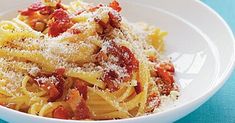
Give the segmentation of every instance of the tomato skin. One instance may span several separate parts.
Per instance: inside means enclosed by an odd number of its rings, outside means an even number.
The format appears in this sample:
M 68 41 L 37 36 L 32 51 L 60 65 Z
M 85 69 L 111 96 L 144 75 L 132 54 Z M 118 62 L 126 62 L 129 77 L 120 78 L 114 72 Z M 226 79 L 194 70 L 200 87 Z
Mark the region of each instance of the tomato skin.
M 53 118 L 64 119 L 71 119 L 71 113 L 68 111 L 70 110 L 68 110 L 64 107 L 62 106 L 61 106 L 57 107 L 57 108 L 53 110 L 52 114 Z

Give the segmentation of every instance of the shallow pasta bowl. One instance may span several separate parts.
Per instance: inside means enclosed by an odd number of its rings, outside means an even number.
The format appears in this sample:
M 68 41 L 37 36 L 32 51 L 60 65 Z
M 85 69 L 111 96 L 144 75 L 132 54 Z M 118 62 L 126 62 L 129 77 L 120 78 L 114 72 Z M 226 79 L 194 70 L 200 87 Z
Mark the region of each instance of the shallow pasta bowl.
M 235 54 L 234 39 L 230 29 L 229 29 L 224 21 L 215 13 L 210 9 L 201 3 L 191 0 L 174 1 L 166 0 L 148 0 L 146 3 L 142 0 L 119 0 L 123 7 L 123 15 L 129 20 L 133 22 L 145 22 L 156 26 L 168 32 L 169 34 L 166 39 L 166 50 L 165 55 L 172 58 L 172 60 L 176 67 L 176 80 L 180 86 L 181 94 L 178 101 L 172 106 L 166 109 L 161 112 L 145 116 L 127 119 L 102 121 L 85 121 L 86 122 L 144 122 L 142 121 L 151 122 L 172 122 L 184 116 L 197 108 L 214 94 L 224 83 L 233 69 Z M 23 113 L 2 107 L 0 107 L 0 117 L 7 121 L 12 122 L 59 123 L 63 123 L 84 122 L 84 121 L 68 121 L 35 116 Z M 7 1 L 1 2 L 0 9 L 2 13 L 2 19 L 13 17 L 17 14 L 17 10 L 25 7 L 30 4 L 33 0 L 23 1 L 20 3 L 15 0 L 11 0 Z M 200 18 L 194 18 L 193 23 L 177 15 L 170 12 L 174 9 L 180 11 L 183 7 L 188 13 L 195 12 L 196 7 L 198 13 L 206 13 L 208 16 L 207 21 L 212 23 L 199 26 L 195 26 L 194 23 L 201 21 Z M 217 37 L 211 34 L 210 32 L 216 33 Z M 107 2 L 109 0 L 100 0 L 103 2 Z M 169 6 L 174 4 L 174 7 Z

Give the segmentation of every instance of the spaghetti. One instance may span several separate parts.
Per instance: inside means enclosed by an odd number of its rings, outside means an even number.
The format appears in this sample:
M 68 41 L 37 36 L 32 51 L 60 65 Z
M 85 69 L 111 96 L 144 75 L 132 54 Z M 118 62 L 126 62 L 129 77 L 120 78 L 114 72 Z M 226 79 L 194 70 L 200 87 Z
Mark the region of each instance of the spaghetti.
M 178 89 L 173 78 L 174 72 L 174 66 L 169 60 L 165 60 L 161 57 L 160 53 L 164 51 L 164 44 L 163 40 L 167 33 L 147 24 L 130 23 L 120 15 L 121 8 L 118 2 L 114 1 L 108 5 L 101 4 L 96 6 L 80 1 L 75 1 L 68 5 L 61 4 L 61 1 L 44 0 L 44 1 L 35 3 L 26 9 L 19 11 L 19 15 L 15 18 L 9 21 L 0 21 L 0 105 L 23 112 L 40 116 L 64 119 L 85 120 L 89 119 L 94 120 L 99 120 L 129 118 L 155 112 L 161 105 L 161 96 L 172 96 L 173 93 L 177 93 Z

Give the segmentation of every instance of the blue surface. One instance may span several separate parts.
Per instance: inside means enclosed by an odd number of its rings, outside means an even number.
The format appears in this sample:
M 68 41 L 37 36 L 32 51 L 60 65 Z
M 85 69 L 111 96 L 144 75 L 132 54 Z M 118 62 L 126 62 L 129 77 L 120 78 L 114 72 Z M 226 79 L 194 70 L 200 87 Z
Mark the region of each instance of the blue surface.
M 234 71 L 229 79 L 223 87 L 208 101 L 195 111 L 190 114 L 182 119 L 176 122 L 177 123 L 235 123 L 235 71 Z M 235 0 L 201 0 L 218 12 L 227 22 L 232 29 L 235 35 Z
M 220 89 L 218 93 L 217 93 L 208 101 L 195 111 L 190 114 L 177 122 L 178 123 L 222 123 L 220 122 L 227 123 L 235 123 L 235 70 L 232 75 L 226 83 L 222 89 Z M 208 5 L 210 6 L 218 12 L 228 23 L 233 30 L 234 33 L 235 31 L 235 0 L 201 0 L 204 2 Z M 0 123 L 7 123 L 5 122 L 0 120 Z

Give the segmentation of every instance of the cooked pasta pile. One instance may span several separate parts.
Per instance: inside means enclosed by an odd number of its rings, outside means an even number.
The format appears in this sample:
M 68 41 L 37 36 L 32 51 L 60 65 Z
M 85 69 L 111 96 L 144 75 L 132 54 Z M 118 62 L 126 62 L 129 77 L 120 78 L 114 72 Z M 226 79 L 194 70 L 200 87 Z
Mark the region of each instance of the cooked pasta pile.
M 122 9 L 116 0 L 107 5 L 100 4 L 95 6 L 81 1 L 75 1 L 68 5 L 61 4 L 61 1 L 46 0 L 33 4 L 24 10 L 20 10 L 17 17 L 9 21 L 0 21 L 0 104 L 9 108 L 34 115 L 48 117 L 64 119 L 85 120 L 100 120 L 129 118 L 155 112 L 162 105 L 161 97 L 170 97 L 177 96 L 178 89 L 175 83 L 173 75 L 175 71 L 172 63 L 168 60 L 163 58 L 160 53 L 164 51 L 164 44 L 163 40 L 167 33 L 155 27 L 144 24 L 130 23 L 121 16 L 120 12 Z

